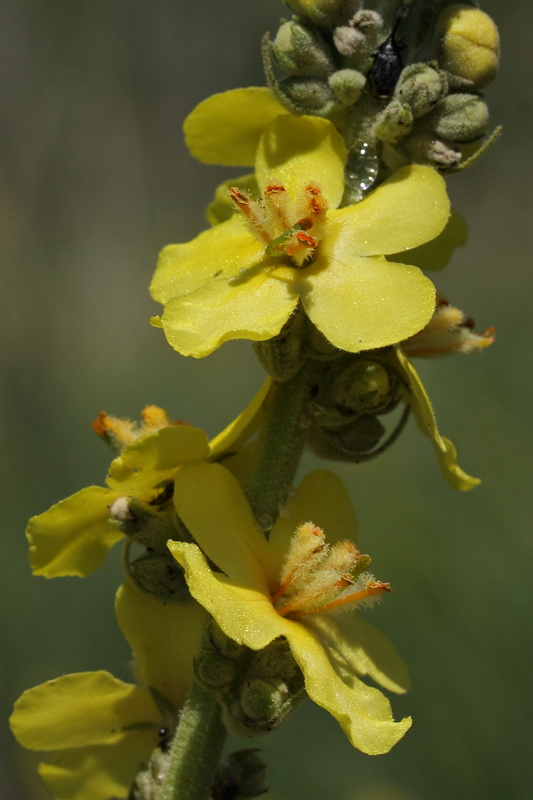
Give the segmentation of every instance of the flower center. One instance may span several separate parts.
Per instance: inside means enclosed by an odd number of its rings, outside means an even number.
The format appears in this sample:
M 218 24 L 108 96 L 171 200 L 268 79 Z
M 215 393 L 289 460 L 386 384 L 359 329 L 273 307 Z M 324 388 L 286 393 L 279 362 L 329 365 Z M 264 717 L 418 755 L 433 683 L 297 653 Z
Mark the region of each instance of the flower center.
M 288 256 L 296 267 L 301 267 L 310 260 L 323 235 L 327 208 L 327 204 L 319 186 L 310 182 L 303 190 L 294 202 L 288 197 L 285 187 L 280 184 L 269 184 L 263 193 L 262 199 L 256 200 L 243 191 L 235 187 L 228 190 L 228 195 L 242 214 L 254 235 L 265 247 L 265 253 L 269 256 Z
M 326 543 L 324 531 L 310 521 L 299 526 L 294 534 L 280 572 L 280 585 L 271 598 L 277 611 L 281 616 L 293 619 L 312 614 L 320 614 L 357 603 L 369 604 L 376 596 L 392 590 L 390 585 L 377 580 L 366 570 L 371 561 L 370 556 L 361 554 L 352 542 L 345 540 L 331 546 Z

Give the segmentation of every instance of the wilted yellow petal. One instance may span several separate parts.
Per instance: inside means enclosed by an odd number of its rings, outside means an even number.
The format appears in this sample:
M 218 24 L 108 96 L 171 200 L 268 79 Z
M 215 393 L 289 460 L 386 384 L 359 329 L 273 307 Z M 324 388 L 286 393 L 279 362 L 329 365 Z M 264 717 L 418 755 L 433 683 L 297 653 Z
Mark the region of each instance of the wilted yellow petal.
M 142 725 L 146 727 L 152 724 L 156 730 L 161 723 L 161 719 L 148 690 L 119 680 L 104 670 L 66 675 L 25 691 L 15 704 L 10 724 L 16 738 L 25 747 L 35 750 L 59 750 L 98 744 L 110 744 L 119 742 L 130 727 Z
M 145 730 L 136 730 L 126 733 L 117 744 L 87 747 L 57 752 L 50 762 L 41 764 L 38 769 L 41 778 L 56 800 L 109 800 L 109 798 L 127 798 L 134 779 L 141 766 L 146 763 L 157 741 L 153 731 Z
M 182 706 L 192 678 L 193 659 L 198 650 L 206 615 L 204 609 L 192 600 L 179 604 L 161 603 L 140 591 L 128 580 L 117 592 L 115 608 L 118 623 L 135 656 L 135 673 L 140 684 L 154 689 L 177 708 Z
M 411 718 L 406 718 L 398 722 L 394 721 L 389 701 L 379 690 L 364 683 L 355 676 L 340 653 L 336 652 L 329 653 L 311 629 L 293 623 L 289 639 L 291 651 L 304 674 L 306 690 L 311 700 L 325 709 L 337 719 L 352 745 L 371 756 L 386 753 L 392 748 L 411 726 Z
M 65 576 L 86 577 L 102 564 L 110 548 L 123 537 L 123 533 L 109 520 L 109 506 L 118 495 L 105 487 L 91 486 L 82 490 L 52 506 L 49 510 L 30 519 L 26 531 L 29 544 L 29 558 L 33 573 L 49 578 Z
M 252 587 L 264 592 L 268 590 L 264 567 L 268 560 L 268 544 L 263 534 L 257 527 L 250 507 L 238 482 L 228 470 L 217 464 L 203 464 L 184 466 L 175 480 L 174 501 L 177 512 L 189 530 L 194 531 L 194 536 L 200 547 L 209 554 L 209 558 L 234 582 L 243 587 Z
M 388 637 L 365 622 L 360 614 L 346 614 L 329 617 L 317 616 L 308 618 L 307 625 L 317 634 L 325 649 L 332 654 L 332 659 L 336 656 L 343 660 L 360 677 L 368 676 L 385 689 L 398 693 L 403 693 L 408 690 L 410 684 L 407 666 Z
M 222 574 L 212 572 L 203 554 L 196 545 L 179 542 L 169 542 L 169 549 L 178 562 L 184 567 L 188 585 L 192 595 L 211 615 L 225 634 L 234 641 L 255 650 L 262 649 L 279 636 L 286 635 L 287 627 L 294 623 L 288 622 L 278 615 L 273 606 L 269 595 L 259 588 L 254 588 L 250 580 L 245 586 L 239 585 Z
M 206 459 L 209 454 L 208 440 L 204 431 L 188 425 L 182 425 L 175 427 L 162 429 L 156 433 L 141 437 L 124 449 L 123 453 L 111 463 L 106 483 L 120 495 L 129 496 L 150 500 L 152 495 L 157 494 L 157 487 L 173 479 L 176 472 L 182 464 Z
M 428 396 L 420 379 L 413 365 L 399 347 L 395 349 L 398 367 L 402 371 L 409 386 L 413 398 L 412 407 L 421 431 L 432 440 L 436 450 L 440 466 L 444 475 L 453 488 L 463 491 L 467 491 L 480 484 L 480 480 L 469 475 L 460 468 L 457 462 L 457 452 L 453 443 L 448 439 L 441 436 L 437 427 L 435 416 Z

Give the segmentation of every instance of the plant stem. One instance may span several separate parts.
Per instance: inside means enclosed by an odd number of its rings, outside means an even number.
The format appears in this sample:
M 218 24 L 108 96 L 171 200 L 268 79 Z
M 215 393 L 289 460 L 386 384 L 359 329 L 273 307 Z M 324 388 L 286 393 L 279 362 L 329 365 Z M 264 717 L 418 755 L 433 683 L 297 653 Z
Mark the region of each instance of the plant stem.
M 249 471 L 244 489 L 258 524 L 265 532 L 269 531 L 279 515 L 280 509 L 287 498 L 305 444 L 307 411 L 306 407 L 310 398 L 310 389 L 317 371 L 317 362 L 308 360 L 292 378 L 283 382 L 274 382 L 265 400 L 265 411 L 266 417 L 262 427 L 254 460 Z
M 180 714 L 180 722 L 170 750 L 169 765 L 158 800 L 208 800 L 215 773 L 218 766 L 226 735 L 226 731 L 221 721 L 219 703 L 215 696 L 194 680 L 187 700 Z

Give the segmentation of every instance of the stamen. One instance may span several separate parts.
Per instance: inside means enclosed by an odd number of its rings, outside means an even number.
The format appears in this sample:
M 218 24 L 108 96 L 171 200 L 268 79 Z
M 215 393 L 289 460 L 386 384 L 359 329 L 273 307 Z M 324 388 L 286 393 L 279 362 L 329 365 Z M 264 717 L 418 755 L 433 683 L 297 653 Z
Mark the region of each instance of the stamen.
M 247 195 L 236 187 L 231 187 L 227 192 L 230 198 L 236 205 L 239 210 L 250 224 L 253 232 L 257 234 L 268 244 L 271 242 L 271 238 L 264 226 L 263 221 L 263 216 L 260 204 Z
M 376 582 L 368 585 L 366 589 L 355 592 L 347 593 L 326 604 L 311 611 L 297 611 L 290 615 L 292 619 L 311 614 L 321 614 L 346 605 L 356 603 L 368 598 L 392 591 L 390 584 L 386 583 Z M 281 613 L 279 609 L 277 613 Z

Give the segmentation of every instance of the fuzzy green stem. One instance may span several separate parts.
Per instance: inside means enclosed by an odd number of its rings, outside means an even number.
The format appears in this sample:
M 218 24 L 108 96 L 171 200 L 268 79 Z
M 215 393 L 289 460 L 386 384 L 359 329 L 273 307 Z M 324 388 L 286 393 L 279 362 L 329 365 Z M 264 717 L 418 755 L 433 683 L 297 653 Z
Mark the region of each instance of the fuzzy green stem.
M 208 800 L 215 773 L 219 763 L 226 735 L 226 731 L 221 721 L 219 704 L 215 696 L 200 685 L 197 681 L 193 681 L 189 695 L 180 715 L 180 722 L 170 750 L 169 765 L 158 800 Z
M 292 378 L 283 382 L 274 382 L 265 401 L 266 418 L 262 427 L 255 458 L 249 471 L 244 489 L 259 526 L 266 532 L 271 528 L 278 516 L 281 508 L 286 501 L 304 447 L 306 435 L 307 407 L 310 397 L 310 388 L 315 378 L 318 365 L 316 361 L 308 360 Z

